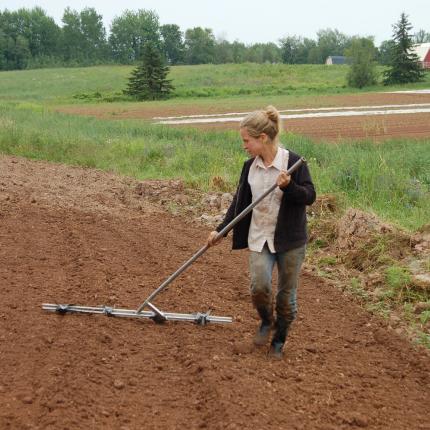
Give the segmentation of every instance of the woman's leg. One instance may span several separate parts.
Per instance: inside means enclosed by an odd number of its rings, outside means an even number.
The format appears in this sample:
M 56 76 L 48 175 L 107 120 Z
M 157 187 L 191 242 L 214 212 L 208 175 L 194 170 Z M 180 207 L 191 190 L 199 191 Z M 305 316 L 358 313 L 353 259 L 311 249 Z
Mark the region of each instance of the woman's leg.
M 301 268 L 305 255 L 306 245 L 283 253 L 277 253 L 278 279 L 278 290 L 276 300 L 276 309 L 277 317 L 275 325 L 276 329 L 272 343 L 278 343 L 282 344 L 285 342 L 288 330 L 297 313 L 297 305 L 296 296 Z
M 276 254 L 271 254 L 266 244 L 261 252 L 250 251 L 249 260 L 251 283 L 251 295 L 253 304 L 258 312 L 261 319 L 261 325 L 254 340 L 255 344 L 264 344 L 268 339 L 273 319 L 272 298 L 272 274 L 274 265 L 276 258 Z

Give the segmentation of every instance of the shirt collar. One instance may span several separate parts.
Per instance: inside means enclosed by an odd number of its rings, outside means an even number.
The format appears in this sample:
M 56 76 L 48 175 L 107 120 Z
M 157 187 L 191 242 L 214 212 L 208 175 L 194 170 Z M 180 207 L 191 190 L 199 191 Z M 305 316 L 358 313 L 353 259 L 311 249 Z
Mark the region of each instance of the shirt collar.
M 256 162 L 256 166 L 265 169 L 272 167 L 276 168 L 277 170 L 281 171 L 283 167 L 282 164 L 282 152 L 280 148 L 281 147 L 278 147 L 276 155 L 270 166 L 266 167 L 261 157 L 257 156 Z

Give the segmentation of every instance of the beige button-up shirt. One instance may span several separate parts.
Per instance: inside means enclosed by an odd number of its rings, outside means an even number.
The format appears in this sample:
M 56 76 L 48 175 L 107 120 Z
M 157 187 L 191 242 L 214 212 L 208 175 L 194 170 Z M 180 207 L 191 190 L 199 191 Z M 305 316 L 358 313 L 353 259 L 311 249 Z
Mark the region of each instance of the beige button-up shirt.
M 278 214 L 283 193 L 278 186 L 274 191 L 267 196 L 253 209 L 251 223 L 248 236 L 248 246 L 251 251 L 261 252 L 266 241 L 271 252 L 275 253 L 274 242 L 274 237 Z M 278 147 L 277 153 L 271 165 L 266 168 L 261 157 L 257 156 L 251 166 L 248 177 L 248 181 L 251 188 L 253 202 L 274 184 L 282 170 L 287 170 L 289 154 L 288 150 Z

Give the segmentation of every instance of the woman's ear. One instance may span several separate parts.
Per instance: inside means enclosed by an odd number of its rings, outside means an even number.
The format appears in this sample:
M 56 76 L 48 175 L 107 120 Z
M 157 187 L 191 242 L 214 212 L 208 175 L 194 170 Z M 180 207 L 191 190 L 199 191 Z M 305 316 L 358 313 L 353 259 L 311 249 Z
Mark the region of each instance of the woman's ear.
M 266 133 L 261 133 L 259 137 L 262 143 L 266 144 L 268 141 L 268 137 Z

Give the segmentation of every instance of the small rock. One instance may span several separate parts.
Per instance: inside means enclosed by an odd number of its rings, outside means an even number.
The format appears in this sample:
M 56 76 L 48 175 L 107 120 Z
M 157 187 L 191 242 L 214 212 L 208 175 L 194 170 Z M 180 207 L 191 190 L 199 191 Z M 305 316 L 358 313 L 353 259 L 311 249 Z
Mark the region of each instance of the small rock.
M 33 402 L 33 398 L 30 396 L 25 396 L 24 398 L 23 396 L 22 402 L 25 404 L 32 404 Z
M 175 195 L 174 199 L 176 202 L 182 205 L 185 205 L 189 203 L 189 200 L 187 196 L 183 194 L 180 194 L 176 196 Z
M 317 346 L 311 345 L 306 347 L 305 346 L 305 350 L 311 353 L 317 353 L 318 351 L 316 347 Z
M 422 312 L 430 310 L 430 302 L 419 302 L 415 304 L 414 309 L 415 314 L 419 314 Z
M 123 389 L 125 386 L 124 382 L 120 380 L 115 380 L 114 383 L 114 388 L 118 389 L 119 390 Z
M 230 205 L 233 199 L 233 196 L 229 193 L 223 193 L 220 200 L 220 208 L 223 210 L 227 210 Z
M 390 318 L 390 322 L 394 327 L 398 325 L 401 321 L 401 318 L 399 316 L 395 315 L 391 315 Z
M 216 195 L 212 195 L 209 200 L 209 206 L 215 208 L 220 208 L 221 203 L 221 199 L 220 197 Z
M 426 274 L 418 274 L 413 276 L 412 275 L 412 280 L 413 284 L 425 290 L 426 290 L 430 289 L 430 276 Z

